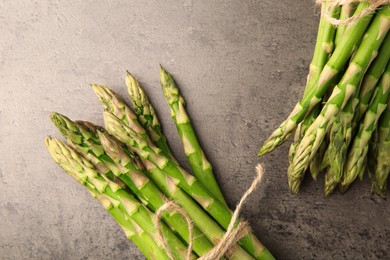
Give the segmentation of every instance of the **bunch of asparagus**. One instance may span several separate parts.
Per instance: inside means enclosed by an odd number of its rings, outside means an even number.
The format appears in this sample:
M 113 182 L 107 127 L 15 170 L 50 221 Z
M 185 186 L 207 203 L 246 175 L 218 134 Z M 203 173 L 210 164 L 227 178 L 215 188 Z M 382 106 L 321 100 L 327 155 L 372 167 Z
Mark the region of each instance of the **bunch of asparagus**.
M 104 107 L 104 120 L 106 129 L 84 121 L 73 121 L 61 114 L 53 113 L 50 119 L 67 140 L 67 144 L 47 136 L 46 145 L 54 160 L 62 169 L 87 188 L 120 225 L 129 239 L 133 241 L 148 259 L 186 259 L 187 248 L 190 243 L 190 231 L 184 217 L 174 210 L 165 211 L 162 215 L 161 231 L 169 250 L 166 249 L 158 235 L 159 231 L 156 226 L 156 213 L 167 201 L 172 201 L 181 207 L 192 220 L 193 248 L 190 259 L 195 259 L 204 255 L 221 241 L 232 218 L 232 214 L 227 205 L 214 177 L 211 165 L 204 154 L 196 136 L 185 107 L 185 102 L 170 74 L 161 67 L 160 74 L 161 84 L 184 148 L 185 153 L 192 169 L 193 175 L 184 170 L 173 156 L 153 107 L 138 82 L 129 72 L 126 76 L 126 83 L 133 109 L 129 108 L 119 96 L 105 86 L 93 84 L 93 89 Z M 249 233 L 230 249 L 228 257 L 232 259 L 274 259 L 270 253 L 253 234 Z
M 390 112 L 389 107 L 390 75 L 390 32 L 390 4 L 384 4 L 374 12 L 363 15 L 372 5 L 368 2 L 360 1 L 334 7 L 331 2 L 322 2 L 322 9 L 314 55 L 310 67 L 305 90 L 302 98 L 285 121 L 273 132 L 260 149 L 259 157 L 269 153 L 288 139 L 295 129 L 294 139 L 291 145 L 289 154 L 288 183 L 293 194 L 298 192 L 306 171 L 309 170 L 315 180 L 320 172 L 325 171 L 325 195 L 331 194 L 338 185 L 344 193 L 358 176 L 362 179 L 367 168 L 375 191 L 381 196 L 385 196 L 387 179 L 390 169 Z M 329 16 L 339 20 L 341 25 L 335 26 L 329 22 Z M 353 21 L 346 23 L 341 22 L 347 19 Z

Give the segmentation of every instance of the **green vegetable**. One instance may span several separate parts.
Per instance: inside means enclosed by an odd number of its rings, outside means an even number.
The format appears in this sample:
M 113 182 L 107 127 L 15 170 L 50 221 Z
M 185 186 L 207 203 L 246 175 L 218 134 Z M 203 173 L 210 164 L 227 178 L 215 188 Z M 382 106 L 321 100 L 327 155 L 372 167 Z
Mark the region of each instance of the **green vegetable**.
M 324 106 L 320 114 L 306 132 L 297 150 L 293 161 L 289 168 L 290 180 L 297 183 L 296 188 L 292 191 L 295 193 L 298 191 L 300 183 L 307 168 L 310 162 L 319 148 L 335 116 L 344 108 L 348 101 L 355 93 L 370 63 L 376 55 L 380 46 L 388 31 L 390 26 L 390 8 L 385 7 L 378 12 L 366 33 L 356 53 L 353 57 L 343 77 L 340 82 L 333 91 L 331 96 Z M 327 66 L 334 56 L 332 56 L 322 72 L 326 71 Z M 338 54 L 336 49 L 333 55 Z M 347 35 L 349 30 L 345 31 Z
M 154 224 L 155 215 L 137 201 L 134 197 L 127 192 L 118 184 L 99 174 L 93 166 L 86 160 L 80 156 L 71 148 L 60 141 L 49 137 L 46 140 L 46 145 L 56 163 L 80 183 L 89 189 L 107 198 L 114 206 L 118 208 L 143 229 L 143 232 L 147 232 L 151 237 L 157 238 L 157 230 Z M 169 228 L 162 224 L 162 231 L 169 247 L 175 258 L 182 259 L 185 257 L 186 247 Z M 169 259 L 158 241 L 156 246 L 152 245 L 154 254 L 157 259 Z M 196 259 L 196 255 L 192 255 L 192 259 Z
M 134 111 L 137 116 L 138 121 L 143 127 L 146 131 L 152 142 L 165 153 L 173 158 L 172 153 L 166 138 L 163 133 L 161 127 L 160 123 L 153 107 L 143 90 L 140 86 L 138 81 L 127 71 L 126 79 L 126 83 L 128 91 L 133 107 Z
M 356 7 L 355 4 L 357 3 L 349 3 L 342 5 L 339 20 L 344 21 L 349 18 L 352 17 Z M 335 42 L 336 47 L 340 42 L 346 30 L 348 25 L 346 24 L 342 24 L 338 26 L 337 27 L 334 43 Z
M 157 168 L 163 172 L 167 176 L 174 179 L 172 181 L 185 191 L 205 209 L 222 227 L 226 229 L 230 222 L 232 215 L 231 211 L 222 203 L 218 200 L 193 176 L 188 173 L 174 161 L 165 155 L 160 149 L 153 145 L 148 137 L 144 135 L 144 132 L 137 129 L 133 129 L 133 126 L 137 127 L 139 125 L 130 120 L 136 120 L 136 118 L 128 116 L 124 117 L 124 111 L 129 110 L 125 104 L 117 99 L 115 94 L 108 95 L 107 93 L 114 93 L 105 86 L 94 85 L 93 88 L 95 92 L 105 109 L 104 116 L 105 125 L 108 132 L 127 145 L 143 160 L 144 164 L 151 162 L 153 166 L 147 167 L 149 172 L 150 169 Z M 257 259 L 272 259 L 272 257 L 262 244 L 257 239 L 252 233 L 240 240 L 240 245 L 250 254 Z
M 261 156 L 272 151 L 290 137 L 291 133 L 295 130 L 298 124 L 303 121 L 308 112 L 321 101 L 324 94 L 332 84 L 349 60 L 360 42 L 370 22 L 373 15 L 371 14 L 365 16 L 350 24 L 345 32 L 343 37 L 330 58 L 319 75 L 311 80 L 313 86 L 309 86 L 310 90 L 295 107 L 289 116 L 271 135 L 265 142 L 257 155 Z M 381 23 L 380 21 L 375 22 L 375 28 L 378 32 L 382 25 L 386 25 L 386 18 L 388 18 L 388 8 L 386 5 L 376 16 L 376 20 L 380 20 L 383 18 L 385 22 Z M 362 1 L 357 8 L 354 15 L 358 14 L 365 10 L 370 4 Z M 382 32 L 386 35 L 387 30 L 380 30 Z M 297 176 L 296 178 L 297 182 L 301 177 Z
M 346 191 L 349 186 L 358 175 L 362 179 L 364 171 L 362 170 L 367 153 L 370 140 L 373 132 L 376 128 L 379 118 L 387 106 L 387 101 L 390 91 L 390 64 L 389 62 L 374 93 L 368 109 L 364 116 L 364 120 L 360 123 L 359 130 L 356 136 L 348 154 L 343 179 L 340 186 L 341 191 Z
M 380 48 L 377 56 L 372 63 L 365 75 L 360 88 L 361 90 L 355 93 L 354 97 L 350 100 L 346 106 L 336 117 L 336 119 L 331 128 L 331 142 L 329 143 L 328 150 L 330 166 L 329 167 L 325 177 L 325 195 L 329 195 L 335 188 L 341 180 L 342 177 L 348 149 L 350 145 L 356 127 L 360 121 L 360 115 L 364 114 L 366 110 L 376 85 L 380 77 L 383 73 L 390 58 L 390 34 L 388 34 L 384 40 Z
M 214 197 L 226 205 L 224 198 L 215 179 L 211 164 L 208 161 L 200 145 L 185 108 L 185 101 L 170 74 L 168 73 L 161 67 L 160 70 L 160 77 L 161 85 L 163 89 L 165 97 L 171 110 L 171 115 L 176 125 L 181 140 L 183 144 L 184 151 L 188 159 L 194 175 L 203 186 L 207 188 Z
M 154 149 L 148 141 L 142 138 L 122 121 L 112 114 L 112 112 L 106 110 L 104 113 L 104 120 L 107 131 L 122 142 L 130 146 L 133 151 L 143 160 L 144 164 L 148 164 L 150 161 L 151 166 L 146 166 L 149 172 L 157 168 L 167 176 L 173 179 L 171 185 L 176 184 L 200 204 L 200 206 L 210 214 L 223 228 L 227 228 L 230 222 L 232 215 L 231 211 L 223 204 L 217 200 L 213 198 L 209 191 L 200 184 L 197 179 L 188 173 L 175 162 L 171 160 L 157 149 Z M 253 256 L 257 259 L 268 259 L 268 253 L 264 246 L 251 234 L 241 239 L 239 244 Z
M 372 146 L 370 152 L 370 158 L 369 162 L 371 162 L 369 169 L 374 189 L 377 194 L 383 197 L 385 197 L 386 190 L 388 177 L 390 173 L 390 113 L 390 98 L 388 98 L 386 110 L 383 113 L 379 121 L 378 126 L 375 130 L 376 134 L 375 138 L 372 143 Z
M 104 175 L 109 171 L 122 180 L 143 203 L 155 212 L 165 203 L 164 198 L 165 196 L 147 176 L 142 163 L 136 156 L 113 137 L 106 133 L 105 130 L 87 122 L 76 123 L 64 116 L 53 112 L 51 117 L 56 126 L 66 137 L 70 136 L 74 138 L 69 140 L 74 148 L 94 165 L 100 174 Z M 176 231 L 184 241 L 189 242 L 189 232 L 187 224 L 184 218 L 179 214 L 163 213 L 163 219 L 171 229 Z M 194 226 L 193 231 L 194 240 L 193 243 L 193 250 L 199 255 L 203 255 L 213 248 L 213 244 L 209 242 L 198 228 Z
M 312 61 L 310 65 L 309 73 L 307 77 L 307 81 L 304 93 L 304 96 L 313 91 L 313 87 L 316 87 L 313 83 L 319 76 L 334 49 L 334 40 L 336 29 L 332 24 L 330 24 L 324 15 L 324 13 L 329 7 L 330 3 L 324 2 L 321 9 L 321 17 L 319 25 L 315 49 Z M 296 153 L 296 148 L 308 128 L 316 118 L 320 110 L 320 104 L 316 105 L 300 125 L 299 123 L 294 136 L 294 140 L 290 146 L 289 155 L 289 159 L 291 163 Z M 337 8 L 333 8 L 330 14 L 332 17 L 337 18 L 340 8 L 336 7 Z

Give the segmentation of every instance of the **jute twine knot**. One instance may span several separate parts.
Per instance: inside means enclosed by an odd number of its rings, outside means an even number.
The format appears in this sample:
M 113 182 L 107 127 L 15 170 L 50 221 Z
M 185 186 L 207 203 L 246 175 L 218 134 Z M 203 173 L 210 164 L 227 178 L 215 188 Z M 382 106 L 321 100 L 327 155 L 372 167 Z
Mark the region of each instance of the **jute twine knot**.
M 201 260 L 214 260 L 223 257 L 224 255 L 229 256 L 232 254 L 232 250 L 236 245 L 239 240 L 250 233 L 251 229 L 247 222 L 243 221 L 238 222 L 241 209 L 249 195 L 257 188 L 261 181 L 264 171 L 260 163 L 256 167 L 257 176 L 242 197 L 237 205 L 225 234 L 217 245 L 206 254 L 198 259 Z M 188 223 L 189 235 L 189 244 L 188 246 L 186 260 L 190 260 L 193 244 L 193 225 L 191 220 L 187 213 L 179 206 L 170 200 L 164 204 L 156 213 L 156 225 L 159 237 L 162 242 L 163 247 L 171 260 L 175 260 L 163 237 L 161 226 L 161 217 L 163 212 L 167 210 L 176 211 L 182 215 Z
M 163 212 L 167 210 L 173 212 L 171 211 L 175 211 L 181 214 L 185 219 L 187 223 L 189 231 L 189 242 L 188 246 L 186 259 L 191 259 L 192 250 L 193 244 L 193 225 L 192 221 L 185 210 L 176 204 L 172 201 L 167 201 L 164 205 L 160 207 L 156 213 L 156 219 L 155 223 L 158 234 L 159 237 L 163 247 L 166 251 L 167 254 L 170 259 L 174 260 L 174 258 L 171 251 L 168 246 L 163 236 L 163 234 L 161 226 L 161 221 Z
M 373 13 L 381 6 L 386 4 L 390 4 L 390 0 L 316 0 L 316 4 L 321 4 L 327 2 L 331 3 L 330 4 L 324 12 L 323 14 L 330 23 L 336 26 L 349 24 L 354 22 L 368 15 Z M 362 11 L 361 13 L 357 14 L 343 20 L 338 19 L 331 16 L 331 10 L 336 7 L 339 6 L 346 5 L 354 3 L 358 3 L 359 2 L 364 2 L 369 3 L 369 6 Z

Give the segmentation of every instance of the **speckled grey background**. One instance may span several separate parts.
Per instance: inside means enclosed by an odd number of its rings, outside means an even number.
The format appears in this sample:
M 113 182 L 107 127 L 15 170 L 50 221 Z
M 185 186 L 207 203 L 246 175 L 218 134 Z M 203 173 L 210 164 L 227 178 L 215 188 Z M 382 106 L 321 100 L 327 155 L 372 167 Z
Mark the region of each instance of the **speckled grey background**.
M 311 0 L 215 1 L 170 0 L 156 1 L 53 1 L 1 0 L 0 8 L 0 259 L 143 259 L 136 248 L 128 242 L 116 224 L 102 208 L 88 193 L 54 164 L 42 143 L 47 134 L 59 136 L 47 117 L 51 111 L 58 111 L 74 119 L 83 119 L 102 124 L 101 107 L 88 85 L 92 82 L 107 84 L 120 93 L 126 95 L 123 78 L 125 69 L 132 71 L 138 78 L 155 104 L 167 135 L 180 161 L 186 163 L 158 81 L 158 63 L 162 64 L 175 76 L 188 103 L 188 109 L 207 153 L 216 170 L 218 179 L 230 205 L 234 205 L 254 177 L 254 167 L 258 161 L 256 154 L 261 143 L 288 114 L 301 95 L 314 45 L 319 12 Z M 336 194 L 326 199 L 322 195 L 322 178 L 317 182 L 307 180 L 298 196 L 290 195 L 286 184 L 287 154 L 288 145 L 284 145 L 272 154 L 263 159 L 267 172 L 260 189 L 253 194 L 243 211 L 243 217 L 250 221 L 255 232 L 279 259 L 389 259 L 390 229 L 390 203 L 370 194 L 369 182 L 358 183 L 345 195 Z

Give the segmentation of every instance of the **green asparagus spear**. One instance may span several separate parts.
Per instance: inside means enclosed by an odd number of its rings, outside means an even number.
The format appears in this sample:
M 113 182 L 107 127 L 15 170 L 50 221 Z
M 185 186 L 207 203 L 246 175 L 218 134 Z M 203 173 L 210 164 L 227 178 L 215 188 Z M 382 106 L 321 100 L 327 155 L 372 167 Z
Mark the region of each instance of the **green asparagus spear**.
M 378 55 L 370 67 L 365 76 L 361 85 L 361 90 L 359 96 L 359 103 L 358 108 L 354 122 L 359 122 L 366 111 L 368 107 L 374 91 L 379 79 L 382 75 L 385 69 L 390 58 L 390 33 L 388 33 L 385 38 L 379 50 Z
M 140 227 L 124 213 L 117 207 L 106 197 L 100 194 L 95 190 L 89 190 L 92 196 L 97 199 L 116 221 L 121 227 L 125 233 L 126 237 L 134 243 L 140 250 L 146 258 L 151 260 L 157 258 L 155 252 L 160 250 L 152 237 L 148 233 L 143 231 L 141 227 Z
M 46 144 L 55 162 L 61 166 L 66 172 L 71 174 L 74 178 L 89 189 L 97 192 L 108 199 L 117 207 L 136 223 L 156 241 L 157 247 L 154 252 L 157 259 L 169 259 L 167 254 L 165 253 L 157 236 L 157 231 L 153 221 L 155 216 L 141 204 L 131 195 L 121 188 L 121 186 L 100 175 L 92 165 L 85 159 L 81 157 L 71 148 L 60 141 L 49 137 L 46 140 Z M 162 224 L 162 231 L 170 249 L 175 258 L 180 259 L 184 259 L 186 252 L 186 248 L 184 245 L 169 228 Z M 197 258 L 193 254 L 192 259 Z
M 382 76 L 373 96 L 368 109 L 364 116 L 364 120 L 360 123 L 359 130 L 356 136 L 348 154 L 343 179 L 340 185 L 341 192 L 345 192 L 358 175 L 362 179 L 364 171 L 362 171 L 363 163 L 366 157 L 370 140 L 373 132 L 377 126 L 378 120 L 385 109 L 387 105 L 387 101 L 390 91 L 390 62 L 389 62 Z
M 353 15 L 354 12 L 356 7 L 355 4 L 357 3 L 347 3 L 342 6 L 341 9 L 339 20 L 343 21 L 349 18 Z M 343 37 L 344 33 L 346 30 L 348 25 L 346 24 L 341 24 L 337 26 L 337 28 L 335 37 L 335 41 L 334 41 L 336 46 L 339 45 L 340 42 L 342 37 Z
M 100 174 L 106 175 L 108 171 L 112 172 L 124 182 L 140 200 L 154 212 L 160 208 L 165 203 L 164 198 L 165 197 L 155 185 L 145 174 L 142 163 L 137 157 L 114 138 L 107 133 L 103 128 L 93 125 L 92 123 L 79 121 L 77 123 L 64 116 L 54 112 L 51 117 L 57 128 L 68 138 L 75 150 L 81 154 L 91 162 Z M 164 220 L 171 229 L 176 231 L 185 242 L 189 243 L 189 232 L 187 224 L 184 218 L 179 214 L 166 213 L 162 215 Z M 193 250 L 199 255 L 203 255 L 213 248 L 213 244 L 211 244 L 197 227 L 193 227 Z M 93 146 L 89 145 L 93 142 Z
M 320 114 L 305 134 L 298 148 L 293 162 L 289 168 L 290 182 L 297 182 L 292 191 L 294 193 L 298 192 L 304 173 L 321 144 L 335 116 L 340 110 L 344 108 L 348 101 L 355 93 L 368 67 L 377 54 L 378 50 L 390 27 L 390 6 L 385 6 L 378 12 L 366 33 L 357 51 L 349 65 L 340 83 L 334 89 L 331 96 L 323 108 Z
M 314 158 L 313 159 L 310 163 L 309 167 L 311 175 L 314 180 L 317 180 L 317 178 L 321 171 L 322 171 L 321 166 L 322 161 L 325 155 L 326 149 L 327 151 L 328 143 L 326 139 L 322 142 L 322 143 Z
M 188 173 L 176 163 L 162 153 L 161 150 L 154 146 L 148 137 L 135 131 L 131 128 L 136 123 L 127 123 L 114 115 L 118 112 L 120 116 L 124 113 L 120 110 L 127 106 L 124 103 L 118 104 L 116 99 L 112 99 L 105 94 L 108 93 L 107 87 L 94 85 L 94 90 L 100 100 L 105 108 L 104 116 L 106 128 L 108 132 L 127 145 L 143 160 L 151 161 L 153 164 L 167 175 L 173 178 L 175 183 L 184 190 L 206 210 L 222 227 L 226 229 L 230 222 L 232 215 L 231 211 L 223 204 L 214 198 L 210 192 L 197 181 L 197 179 Z M 272 259 L 273 257 L 257 239 L 252 233 L 240 240 L 240 245 L 249 253 L 257 259 Z
M 159 191 L 161 190 L 169 198 L 175 201 L 188 212 L 188 214 L 195 224 L 193 228 L 193 249 L 198 255 L 202 255 L 207 252 L 213 247 L 208 240 L 205 240 L 204 235 L 214 244 L 221 240 L 225 232 L 221 229 L 219 225 L 204 212 L 202 208 L 180 189 L 172 187 L 172 180 L 155 170 L 150 169 L 152 173 L 147 172 L 139 158 L 116 139 L 110 135 L 102 128 L 95 126 L 88 122 L 79 121 L 76 123 L 64 116 L 54 113 L 51 116 L 53 121 L 60 130 L 66 136 L 71 136 L 77 143 L 70 141 L 77 151 L 90 160 L 94 166 L 106 175 L 106 170 L 101 166 L 106 166 L 127 185 L 132 188 L 133 193 L 142 192 L 142 201 L 153 210 L 160 208 L 164 202 L 163 201 L 164 195 Z M 185 221 L 175 214 L 168 213 L 168 217 L 163 213 L 164 220 L 170 225 L 172 229 L 177 231 L 186 242 L 188 242 L 188 229 Z M 231 249 L 230 259 L 245 259 L 252 258 L 243 250 L 237 246 Z M 153 180 L 157 183 L 160 189 L 156 189 L 153 184 L 148 178 L 152 175 Z M 94 151 L 104 149 L 104 151 L 101 155 L 97 156 Z M 196 227 L 200 226 L 200 231 Z M 94 146 L 90 147 L 91 142 Z M 152 164 L 148 161 L 147 165 Z M 84 138 L 87 136 L 88 140 Z
M 165 71 L 161 66 L 160 68 L 160 78 L 165 97 L 171 110 L 171 115 L 176 125 L 178 132 L 183 144 L 184 151 L 190 164 L 193 173 L 200 183 L 212 193 L 216 199 L 225 204 L 226 203 L 217 183 L 215 179 L 211 164 L 208 161 L 200 145 L 188 115 L 185 108 L 185 100 L 181 95 L 171 75 Z
M 144 162 L 149 161 L 166 175 L 173 179 L 171 185 L 176 184 L 185 191 L 205 209 L 222 227 L 226 229 L 230 222 L 232 215 L 231 211 L 223 204 L 214 198 L 197 180 L 197 179 L 188 173 L 176 163 L 171 160 L 158 150 L 152 148 L 147 140 L 141 138 L 129 127 L 125 125 L 123 121 L 114 116 L 111 112 L 106 110 L 104 113 L 104 118 L 106 130 L 122 142 L 129 145 L 132 150 L 137 153 Z M 257 259 L 272 259 L 272 257 L 262 244 L 256 239 L 254 235 L 251 234 L 240 240 L 239 244 L 250 254 Z
M 319 76 L 322 70 L 329 58 L 334 49 L 334 40 L 336 29 L 327 19 L 324 15 L 324 12 L 329 9 L 330 2 L 323 2 L 321 10 L 321 16 L 317 36 L 316 44 L 312 61 L 310 65 L 310 68 L 304 93 L 304 96 L 311 92 L 313 87 L 315 87 L 312 80 L 316 80 Z M 315 119 L 320 111 L 319 103 L 317 106 L 315 106 L 302 123 L 299 124 L 294 137 L 294 141 L 290 144 L 289 159 L 291 163 L 296 152 L 295 150 L 304 134 L 308 128 Z M 336 19 L 339 13 L 340 7 L 336 7 L 331 10 L 330 15 Z
M 271 135 L 265 142 L 261 148 L 258 155 L 261 156 L 272 151 L 290 137 L 292 132 L 314 106 L 320 102 L 324 94 L 332 84 L 349 60 L 356 47 L 362 38 L 364 33 L 372 18 L 372 13 L 361 18 L 350 25 L 345 32 L 343 37 L 319 76 L 311 81 L 314 86 L 309 88 L 313 91 L 309 91 L 295 107 L 288 117 Z M 377 13 L 377 19 L 382 20 L 381 27 L 386 27 L 387 21 L 387 13 L 389 8 L 387 6 Z M 370 4 L 362 1 L 355 12 L 355 15 L 357 15 L 366 9 Z M 378 22 L 376 22 L 374 26 L 378 26 Z M 386 35 L 386 29 L 383 34 Z
M 348 149 L 357 125 L 361 116 L 367 109 L 369 100 L 370 100 L 375 87 L 380 77 L 383 73 L 390 58 L 390 34 L 388 34 L 382 43 L 377 56 L 372 63 L 364 76 L 362 83 L 360 87 L 361 91 L 357 91 L 352 99 L 348 102 L 346 106 L 336 117 L 336 119 L 331 128 L 331 141 L 328 147 L 329 163 L 330 167 L 329 167 L 325 177 L 325 195 L 329 195 L 335 188 L 341 180 Z
M 99 130 L 98 134 L 101 142 L 105 150 L 120 168 L 131 169 L 131 171 L 135 171 L 142 172 L 151 179 L 153 179 L 166 196 L 179 204 L 184 209 L 195 224 L 193 231 L 194 243 L 193 248 L 197 253 L 196 247 L 201 247 L 200 254 L 202 255 L 206 253 L 213 247 L 208 240 L 205 245 L 204 236 L 206 236 L 215 246 L 219 240 L 220 241 L 225 233 L 215 221 L 209 217 L 197 203 L 190 198 L 181 189 L 172 186 L 173 180 L 166 176 L 161 172 L 155 169 L 150 161 L 144 160 L 148 172 L 138 167 L 141 163 L 134 165 L 130 165 L 127 163 L 133 155 L 129 152 L 127 148 L 122 146 L 123 145 L 110 135 L 104 131 Z M 245 251 L 238 246 L 234 246 L 231 250 L 230 259 L 252 259 L 252 257 Z M 161 197 L 165 196 L 158 191 L 155 191 L 150 194 L 152 195 Z M 199 227 L 201 232 L 198 231 L 197 227 Z M 182 237 L 186 235 L 181 233 Z M 177 225 L 171 224 L 177 227 Z
M 327 151 L 327 158 L 329 166 L 325 175 L 325 179 L 324 192 L 325 196 L 329 196 L 334 190 L 338 184 L 341 180 L 343 172 L 344 163 L 347 152 L 348 147 L 352 138 L 352 120 L 354 116 L 355 109 L 359 101 L 357 98 L 358 94 L 358 90 L 354 95 L 348 102 L 344 109 L 335 116 L 335 120 L 332 124 L 329 136 L 330 136 Z
M 126 83 L 128 91 L 134 110 L 139 122 L 143 127 L 146 131 L 153 143 L 164 152 L 169 155 L 173 158 L 172 153 L 166 138 L 162 131 L 160 123 L 154 109 L 147 96 L 143 90 L 140 86 L 138 81 L 127 71 L 126 79 Z
M 374 144 L 375 152 L 371 150 L 372 152 L 371 156 L 372 160 L 371 168 L 370 169 L 371 177 L 374 189 L 377 194 L 385 198 L 387 183 L 388 176 L 390 173 L 390 110 L 390 96 L 387 101 L 387 106 L 380 119 L 376 130 L 378 135 Z
M 92 196 L 96 198 L 113 217 L 118 223 L 122 228 L 125 233 L 127 238 L 135 243 L 135 244 L 145 256 L 149 259 L 155 259 L 155 252 L 159 250 L 157 245 L 152 237 L 146 232 L 145 232 L 124 213 L 117 207 L 107 198 L 99 194 L 97 190 L 92 186 L 85 182 L 83 179 L 79 178 L 77 172 L 76 174 L 68 167 L 61 165 L 61 167 L 81 184 L 86 186 L 90 192 Z M 52 149 L 50 142 L 53 142 L 49 136 L 45 141 L 49 149 Z M 57 159 L 58 156 L 55 151 L 51 151 L 51 153 L 54 153 L 53 157 L 57 163 L 61 162 Z

